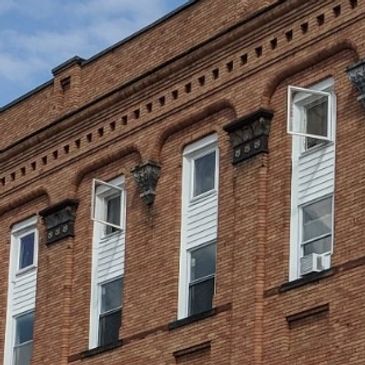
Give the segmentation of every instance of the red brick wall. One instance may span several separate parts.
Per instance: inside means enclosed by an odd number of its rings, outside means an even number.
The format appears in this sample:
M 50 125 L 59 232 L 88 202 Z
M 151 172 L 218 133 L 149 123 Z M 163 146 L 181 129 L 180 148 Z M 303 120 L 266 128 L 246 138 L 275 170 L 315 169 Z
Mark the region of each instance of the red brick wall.
M 0 155 L 0 212 L 1 230 L 0 255 L 4 258 L 0 276 L 0 359 L 3 353 L 10 230 L 11 224 L 66 198 L 78 198 L 80 202 L 77 212 L 75 237 L 46 247 L 44 227 L 40 222 L 41 235 L 33 364 L 66 364 L 68 356 L 72 364 L 247 364 L 264 365 L 289 364 L 363 364 L 365 358 L 363 282 L 364 254 L 362 246 L 364 211 L 364 149 L 361 144 L 365 136 L 364 109 L 356 100 L 357 94 L 347 78 L 345 69 L 365 54 L 363 37 L 365 6 L 360 0 L 356 9 L 349 0 L 327 1 L 301 1 L 289 0 L 208 44 L 192 56 L 183 57 L 179 68 L 173 73 L 153 73 L 143 89 L 140 84 L 110 95 Z M 285 292 L 278 290 L 288 279 L 291 162 L 291 139 L 286 133 L 286 87 L 291 84 L 307 86 L 330 76 L 334 78 L 338 105 L 337 116 L 335 211 L 335 249 L 333 257 L 333 272 L 328 277 Z M 184 146 L 212 132 L 218 133 L 220 160 L 219 214 L 216 315 L 171 331 L 167 323 L 176 320 L 181 216 L 181 154 Z M 124 345 L 80 360 L 88 345 L 92 230 L 90 218 L 91 178 L 107 179 L 125 173 L 127 193 L 127 223 L 125 289 L 121 335 Z M 222 9 L 222 2 L 202 1 L 132 42 L 151 42 L 157 38 L 165 50 L 138 64 L 137 74 L 153 67 L 242 18 L 241 2 L 232 1 L 232 8 Z M 222 126 L 259 108 L 269 107 L 274 111 L 269 141 L 269 152 L 233 167 L 231 144 Z M 78 88 L 89 92 L 77 100 L 78 106 L 134 76 L 133 70 L 125 73 L 109 72 L 110 78 L 105 78 L 106 62 L 114 69 L 130 62 L 123 48 L 84 67 Z M 30 122 L 17 132 L 7 129 L 12 138 L 5 138 L 4 146 L 12 143 L 49 121 L 47 112 L 54 104 L 40 95 L 51 91 L 47 89 L 5 112 L 10 123 L 15 123 L 28 102 L 35 105 Z M 150 158 L 162 164 L 154 206 L 148 209 L 141 200 L 130 170 Z M 187 39 L 178 45 L 172 41 L 174 27 L 179 27 L 186 16 L 192 24 L 201 24 L 201 32 L 196 33 L 193 26 L 184 28 L 185 36 L 190 30 L 197 39 Z M 71 96 L 58 110 L 68 111 L 74 107 Z M 341 15 L 332 9 L 341 4 Z M 320 25 L 317 18 L 323 14 L 325 21 Z M 199 350 L 199 345 L 208 343 L 208 347 Z M 98 76 L 106 82 L 98 83 Z M 72 72 L 79 73 L 77 65 Z

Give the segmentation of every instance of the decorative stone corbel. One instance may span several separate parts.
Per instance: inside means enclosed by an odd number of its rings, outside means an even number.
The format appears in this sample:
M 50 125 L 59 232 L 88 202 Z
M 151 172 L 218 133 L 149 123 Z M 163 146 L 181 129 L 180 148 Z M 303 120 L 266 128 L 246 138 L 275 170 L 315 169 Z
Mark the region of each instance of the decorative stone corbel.
M 160 176 L 160 172 L 161 168 L 159 164 L 152 161 L 147 162 L 137 166 L 132 170 L 133 175 L 138 186 L 140 192 L 140 196 L 148 207 L 149 206 L 152 205 L 155 199 L 156 192 L 155 192 L 158 180 Z
M 365 108 L 365 60 L 362 60 L 349 67 L 346 70 L 349 79 L 352 83 L 358 90 L 360 94 L 360 96 L 358 96 L 357 100 L 361 102 Z
M 236 164 L 252 157 L 260 153 L 268 153 L 268 140 L 273 112 L 266 109 L 260 109 L 257 111 L 230 123 L 223 128 L 229 134 L 231 143 L 233 148 L 233 164 Z
M 78 201 L 71 199 L 67 199 L 63 201 L 45 209 L 40 212 L 40 214 L 43 218 L 47 231 L 47 238 L 46 243 L 49 244 L 71 236 L 72 238 L 74 235 L 74 224 L 76 217 L 76 210 L 78 206 Z

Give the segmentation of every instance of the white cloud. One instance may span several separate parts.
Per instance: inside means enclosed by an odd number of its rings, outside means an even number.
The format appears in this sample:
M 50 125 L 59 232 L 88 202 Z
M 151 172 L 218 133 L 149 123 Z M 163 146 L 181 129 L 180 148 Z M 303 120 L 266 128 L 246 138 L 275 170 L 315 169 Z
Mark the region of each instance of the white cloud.
M 14 0 L 1 0 L 0 5 L 0 14 L 2 14 L 14 9 L 15 7 L 16 9 L 16 5 Z
M 33 75 L 42 70 L 48 65 L 44 61 L 43 63 L 41 59 L 32 57 L 31 58 L 23 59 L 14 55 L 1 53 L 0 56 L 0 77 L 11 82 L 19 83 L 25 86 L 29 85 L 29 81 L 31 81 Z
M 37 80 L 33 87 L 51 77 L 51 69 L 74 55 L 87 58 L 129 35 L 142 27 L 147 25 L 168 11 L 166 0 L 34 0 L 25 2 L 21 0 L 0 0 L 0 83 L 7 81 L 28 84 L 44 73 L 43 80 Z M 1 21 L 5 16 L 8 21 L 12 16 L 18 20 L 14 22 Z M 23 20 L 23 24 L 19 24 L 19 19 Z

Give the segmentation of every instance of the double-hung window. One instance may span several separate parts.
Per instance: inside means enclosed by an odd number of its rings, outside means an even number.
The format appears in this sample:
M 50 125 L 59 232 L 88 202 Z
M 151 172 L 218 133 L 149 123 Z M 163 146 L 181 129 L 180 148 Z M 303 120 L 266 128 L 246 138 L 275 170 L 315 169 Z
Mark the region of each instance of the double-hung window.
M 31 360 L 33 345 L 33 333 L 34 315 L 34 311 L 32 311 L 15 317 L 15 333 L 14 350 L 13 357 L 14 361 L 14 365 L 29 365 Z
M 288 133 L 292 135 L 292 189 L 290 245 L 290 280 L 294 280 L 302 276 L 310 273 L 328 269 L 331 263 L 331 256 L 333 249 L 333 222 L 334 190 L 336 104 L 333 79 L 328 79 L 307 89 L 301 87 L 289 86 L 288 91 Z
M 216 255 L 218 204 L 218 156 L 217 135 L 211 135 L 188 146 L 184 149 L 183 162 L 182 214 L 182 219 L 180 263 L 179 299 L 178 317 L 182 318 L 206 311 L 212 308 L 216 284 Z
M 89 347 L 93 348 L 118 342 L 122 318 L 123 277 L 124 273 L 125 226 L 126 193 L 124 185 L 124 177 L 121 176 L 109 181 L 104 181 L 97 179 L 93 180 L 92 195 L 92 219 L 94 226 L 92 264 L 92 278 L 90 312 L 90 326 Z
M 99 346 L 103 346 L 114 343 L 118 340 L 119 330 L 121 325 L 123 282 L 123 278 L 118 278 L 100 285 L 100 301 L 99 324 L 99 332 L 98 336 Z
M 189 310 L 188 315 L 191 315 L 206 311 L 212 308 L 212 304 L 215 287 L 216 259 L 216 244 L 215 242 L 196 248 L 189 251 L 190 267 L 189 294 Z
M 33 334 L 35 305 L 37 274 L 38 238 L 38 233 L 36 227 L 37 217 L 35 216 L 18 223 L 13 226 L 11 234 L 10 259 L 9 271 L 8 294 L 8 300 L 6 326 L 4 360 L 4 364 L 11 365 L 29 365 L 31 361 L 33 345 Z
M 333 141 L 333 96 L 330 91 L 323 91 L 312 89 L 307 89 L 293 86 L 289 86 L 288 91 L 288 133 L 295 136 L 304 137 L 302 140 L 304 149 L 308 150 L 325 142 Z

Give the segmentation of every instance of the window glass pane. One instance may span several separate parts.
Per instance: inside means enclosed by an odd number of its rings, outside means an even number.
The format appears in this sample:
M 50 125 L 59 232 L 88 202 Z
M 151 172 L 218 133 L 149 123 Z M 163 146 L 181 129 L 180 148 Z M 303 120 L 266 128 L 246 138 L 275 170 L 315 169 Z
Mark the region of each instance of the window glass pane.
M 106 199 L 106 222 L 114 224 L 120 226 L 121 222 L 121 195 L 119 194 L 116 196 L 114 196 Z M 106 234 L 109 234 L 117 231 L 118 229 L 114 227 L 110 226 L 106 226 Z
M 305 106 L 306 120 L 306 133 L 310 134 L 322 136 L 328 136 L 328 97 L 322 97 L 317 100 Z M 314 138 L 306 138 L 306 148 L 308 149 L 320 144 L 324 142 Z
M 304 245 L 303 248 L 304 252 L 303 253 L 304 255 L 308 255 L 312 253 L 323 254 L 321 253 L 326 253 L 331 251 L 331 244 L 332 236 L 328 236 L 328 237 L 323 238 L 309 243 Z
M 33 328 L 34 316 L 34 312 L 31 312 L 16 318 L 16 332 L 15 345 L 18 345 L 28 341 L 31 341 L 33 338 Z
M 189 315 L 200 313 L 211 309 L 213 300 L 214 290 L 214 277 L 201 282 L 196 283 L 190 285 L 189 292 Z
M 121 324 L 121 316 L 122 310 L 117 310 L 117 311 L 101 316 L 99 322 L 99 346 L 103 346 L 117 342 L 119 337 L 119 331 Z
M 32 341 L 14 348 L 14 365 L 30 365 L 33 347 L 33 341 Z
M 117 308 L 121 307 L 122 301 L 122 288 L 123 282 L 122 277 L 118 279 L 107 283 L 101 286 L 101 314 Z
M 202 278 L 209 275 L 215 274 L 216 266 L 216 244 L 214 243 L 191 251 L 191 263 L 190 280 L 193 281 L 197 279 Z
M 304 242 L 320 236 L 331 233 L 332 229 L 332 198 L 328 198 L 304 207 L 303 210 L 303 240 Z
M 194 160 L 194 188 L 193 195 L 194 197 L 211 190 L 214 189 L 215 183 L 215 174 L 216 154 L 214 150 L 213 152 L 201 157 Z
M 34 241 L 35 237 L 34 233 L 32 233 L 27 235 L 20 238 L 20 242 L 19 263 L 19 269 L 22 269 L 27 267 L 33 265 L 34 255 Z

